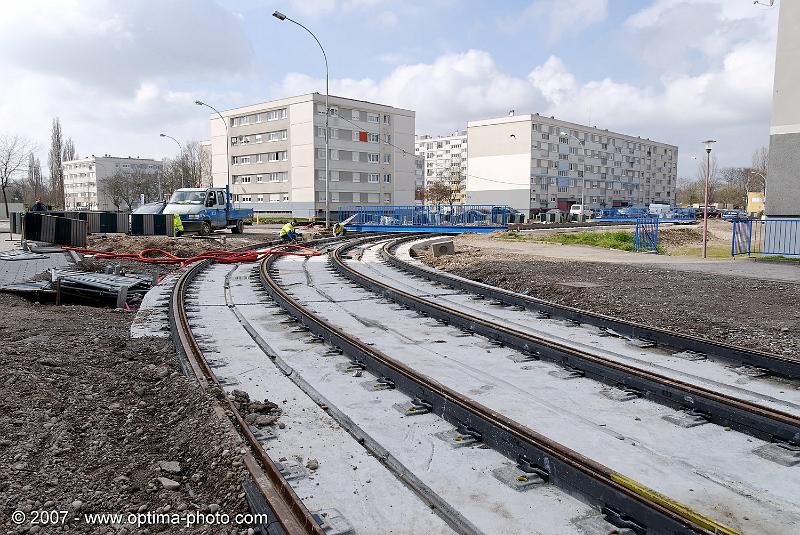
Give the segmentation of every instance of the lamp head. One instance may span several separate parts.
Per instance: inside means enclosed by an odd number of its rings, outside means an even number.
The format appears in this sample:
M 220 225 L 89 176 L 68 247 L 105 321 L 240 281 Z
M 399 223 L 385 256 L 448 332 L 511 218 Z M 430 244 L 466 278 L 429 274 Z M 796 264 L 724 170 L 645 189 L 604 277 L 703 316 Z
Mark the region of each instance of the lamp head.
M 159 136 L 161 137 L 165 137 L 167 136 L 163 133 L 160 133 Z
M 282 13 L 278 11 L 275 11 L 272 16 L 282 21 L 286 19 L 288 17 Z
M 203 102 L 199 100 L 195 100 L 195 104 L 201 106 L 205 104 Z
M 710 139 L 702 142 L 705 146 L 706 151 L 709 152 L 711 151 L 713 143 L 716 143 L 716 140 L 712 140 Z

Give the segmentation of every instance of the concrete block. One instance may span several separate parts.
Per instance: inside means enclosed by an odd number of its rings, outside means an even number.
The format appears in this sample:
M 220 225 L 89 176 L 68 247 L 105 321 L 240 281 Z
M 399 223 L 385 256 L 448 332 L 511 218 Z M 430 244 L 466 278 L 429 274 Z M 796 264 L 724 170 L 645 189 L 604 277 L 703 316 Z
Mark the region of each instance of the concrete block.
M 455 253 L 454 243 L 451 239 L 447 241 L 444 241 L 435 243 L 430 245 L 430 253 L 434 258 L 443 256 L 447 255 L 451 255 Z

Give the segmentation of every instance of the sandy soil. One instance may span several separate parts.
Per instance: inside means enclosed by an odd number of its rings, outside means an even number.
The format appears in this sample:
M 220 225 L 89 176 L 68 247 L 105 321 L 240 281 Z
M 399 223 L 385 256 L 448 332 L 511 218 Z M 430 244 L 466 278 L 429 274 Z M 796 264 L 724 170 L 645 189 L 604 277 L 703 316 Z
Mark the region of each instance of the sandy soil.
M 502 254 L 470 245 L 470 238 L 457 238 L 455 255 L 432 259 L 426 253 L 421 259 L 436 267 L 470 279 L 524 293 L 554 302 L 585 309 L 632 321 L 769 352 L 800 357 L 800 325 L 797 320 L 800 300 L 800 285 L 784 282 L 762 281 L 740 277 L 665 269 L 647 265 L 635 265 L 552 259 L 524 253 L 524 242 L 515 250 L 509 245 L 503 248 Z M 595 282 L 598 287 L 578 288 L 562 285 L 566 282 Z M 688 228 L 679 232 L 691 233 L 694 229 Z
M 143 533 L 139 530 L 93 526 L 72 519 L 73 515 L 94 512 L 117 513 L 220 511 L 231 515 L 248 510 L 241 489 L 244 473 L 237 439 L 214 413 L 212 401 L 178 371 L 177 358 L 169 341 L 153 339 L 130 339 L 129 330 L 132 315 L 107 309 L 76 306 L 40 306 L 14 296 L 0 294 L 0 460 L 0 525 L 6 525 L 13 510 L 23 510 L 29 517 L 16 531 L 34 533 L 41 528 L 29 524 L 33 510 L 68 511 L 68 525 L 58 528 L 48 527 L 40 532 Z M 163 525 L 150 531 L 209 533 L 239 533 L 241 528 L 212 526 L 189 529 Z M 161 467 L 159 462 L 174 462 L 178 465 Z

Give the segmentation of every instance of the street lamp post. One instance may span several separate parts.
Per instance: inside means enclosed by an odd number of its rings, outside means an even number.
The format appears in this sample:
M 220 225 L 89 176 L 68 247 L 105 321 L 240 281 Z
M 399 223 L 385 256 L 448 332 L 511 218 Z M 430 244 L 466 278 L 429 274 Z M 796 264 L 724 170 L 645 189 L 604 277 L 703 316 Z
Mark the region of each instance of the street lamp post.
M 273 16 L 279 20 L 283 21 L 287 20 L 301 27 L 312 36 L 317 43 L 323 54 L 326 72 L 325 109 L 326 118 L 325 123 L 325 202 L 326 228 L 330 228 L 329 169 L 329 119 L 330 115 L 329 98 L 329 70 L 327 56 L 325 51 L 319 39 L 304 25 L 288 17 L 279 11 L 274 11 Z
M 216 108 L 200 100 L 196 100 L 195 104 L 199 106 L 204 106 L 209 108 L 215 112 L 220 118 L 225 128 L 225 137 L 226 159 L 227 183 L 228 197 L 231 197 L 233 194 L 231 190 L 231 175 L 230 171 L 231 163 L 229 153 L 229 147 L 230 139 L 228 133 L 228 125 L 226 120 Z M 229 208 L 230 198 L 226 200 L 226 208 Z
M 183 150 L 182 146 L 179 141 L 175 138 L 169 135 L 163 133 L 159 133 L 160 137 L 172 139 L 179 147 L 179 156 L 182 160 L 183 156 Z M 185 180 L 185 175 L 183 165 L 181 165 L 181 183 L 185 185 L 186 181 Z
M 702 252 L 703 258 L 707 258 L 707 246 L 708 224 L 708 212 L 710 169 L 710 155 L 712 148 L 712 144 L 717 141 L 709 139 L 703 142 L 705 146 L 706 154 L 706 171 L 705 176 L 704 199 L 703 235 L 703 245 Z

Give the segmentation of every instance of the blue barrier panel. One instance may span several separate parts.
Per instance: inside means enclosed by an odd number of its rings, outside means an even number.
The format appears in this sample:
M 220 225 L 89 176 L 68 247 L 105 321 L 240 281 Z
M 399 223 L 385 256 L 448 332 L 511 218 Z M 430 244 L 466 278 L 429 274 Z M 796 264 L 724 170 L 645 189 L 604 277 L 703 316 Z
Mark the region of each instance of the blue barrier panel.
M 506 206 L 490 205 L 410 205 L 406 206 L 357 206 L 343 207 L 338 210 L 339 222 L 350 220 L 347 224 L 348 229 L 360 231 L 407 232 L 489 232 L 508 227 L 509 218 L 513 211 Z
M 636 225 L 634 239 L 634 250 L 637 252 L 658 252 L 658 227 L 660 222 L 658 218 L 641 218 L 636 221 Z
M 636 222 L 640 219 L 648 219 L 657 218 L 661 223 L 674 222 L 688 222 L 695 221 L 696 217 L 694 208 L 686 208 L 670 207 L 668 210 L 655 212 L 651 213 L 647 207 L 614 207 L 600 210 L 599 216 L 594 219 L 595 221 L 618 222 Z
M 733 221 L 733 233 L 731 247 L 732 256 L 745 254 L 749 255 L 754 254 L 791 256 L 800 256 L 800 219 L 778 218 L 774 219 L 741 219 Z

